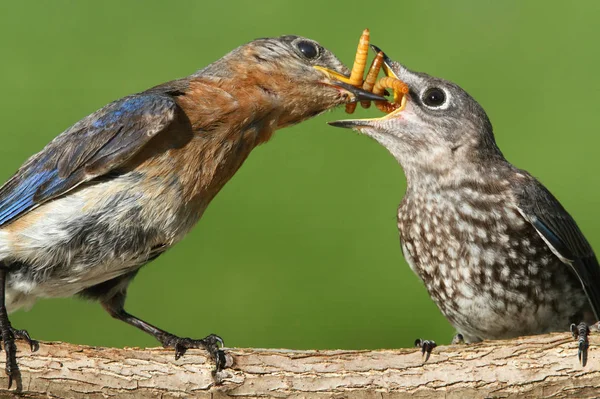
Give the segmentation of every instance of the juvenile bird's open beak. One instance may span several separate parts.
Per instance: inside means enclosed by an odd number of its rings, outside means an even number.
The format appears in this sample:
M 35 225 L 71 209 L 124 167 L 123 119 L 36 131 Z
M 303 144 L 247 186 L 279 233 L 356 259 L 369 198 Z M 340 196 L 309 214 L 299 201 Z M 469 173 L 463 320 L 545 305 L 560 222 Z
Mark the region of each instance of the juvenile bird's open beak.
M 400 103 L 400 107 L 392 112 L 379 118 L 351 119 L 328 122 L 329 125 L 336 127 L 355 129 L 359 129 L 362 127 L 367 127 L 371 126 L 375 123 L 394 117 L 403 111 L 406 107 L 408 95 L 404 95 Z M 372 49 L 376 53 L 383 52 L 383 64 L 382 68 L 386 76 L 391 76 L 397 78 L 399 78 L 394 72 L 390 65 L 392 61 L 381 49 L 374 45 L 370 45 Z
M 314 66 L 314 68 L 324 73 L 326 78 L 325 84 L 345 90 L 353 95 L 353 102 L 364 101 L 386 101 L 384 97 L 380 96 L 352 85 L 349 82 L 349 77 L 332 70 L 319 66 Z

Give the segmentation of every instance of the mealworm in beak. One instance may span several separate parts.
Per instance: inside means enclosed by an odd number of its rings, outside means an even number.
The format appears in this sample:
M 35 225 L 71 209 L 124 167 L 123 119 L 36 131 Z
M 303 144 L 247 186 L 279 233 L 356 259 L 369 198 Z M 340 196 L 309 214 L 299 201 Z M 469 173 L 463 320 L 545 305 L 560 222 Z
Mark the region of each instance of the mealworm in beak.
M 360 87 L 363 85 L 363 77 L 366 65 L 369 47 L 370 35 L 369 29 L 365 29 L 360 38 L 355 57 L 349 81 L 353 86 Z M 352 114 L 356 108 L 356 103 L 346 104 L 346 113 Z
M 377 81 L 377 77 L 381 69 L 383 63 L 383 59 L 384 55 L 383 52 L 379 52 L 373 60 L 368 73 L 363 84 L 362 88 L 367 91 L 372 91 Z M 371 103 L 370 101 L 362 101 L 361 103 L 362 107 L 366 109 L 370 107 Z
M 390 76 L 386 76 L 378 80 L 373 88 L 373 93 L 381 95 L 385 92 L 385 88 L 389 88 L 393 90 L 394 94 L 394 102 L 389 102 L 377 101 L 376 105 L 378 109 L 386 113 L 389 113 L 395 110 L 399 107 L 399 104 L 405 94 L 406 95 L 409 91 L 409 87 L 403 82 L 396 78 Z

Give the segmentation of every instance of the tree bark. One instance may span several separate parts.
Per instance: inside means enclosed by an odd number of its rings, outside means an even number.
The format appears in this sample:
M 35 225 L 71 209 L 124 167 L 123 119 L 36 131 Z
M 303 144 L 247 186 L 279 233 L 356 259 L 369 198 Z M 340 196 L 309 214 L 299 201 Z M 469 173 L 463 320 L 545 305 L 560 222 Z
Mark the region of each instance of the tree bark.
M 18 358 L 21 374 L 17 389 L 0 391 L 0 397 L 7 398 L 157 398 L 239 398 L 262 397 L 295 398 L 493 398 L 594 398 L 600 396 L 600 337 L 592 336 L 587 367 L 580 367 L 577 357 L 577 344 L 570 335 L 561 333 L 522 338 L 508 341 L 491 341 L 479 344 L 437 347 L 426 363 L 418 349 L 407 349 L 367 351 L 345 350 L 315 350 L 303 351 L 280 349 L 226 349 L 229 367 L 216 376 L 212 374 L 213 364 L 203 350 L 189 350 L 181 360 L 175 361 L 173 351 L 161 348 L 149 349 L 126 348 L 122 349 L 89 347 L 62 343 L 41 343 L 39 352 L 31 353 L 26 345 L 19 344 Z M 0 386 L 6 387 L 9 380 L 2 374 Z

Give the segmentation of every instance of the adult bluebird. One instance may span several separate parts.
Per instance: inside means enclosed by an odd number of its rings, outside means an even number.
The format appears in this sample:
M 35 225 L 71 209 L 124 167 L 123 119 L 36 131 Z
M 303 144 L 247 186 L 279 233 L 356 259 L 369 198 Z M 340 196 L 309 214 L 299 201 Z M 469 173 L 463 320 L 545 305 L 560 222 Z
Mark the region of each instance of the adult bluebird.
M 379 119 L 336 121 L 332 125 L 356 130 L 378 141 L 395 157 L 404 170 L 407 181 L 406 193 L 398 209 L 398 224 L 403 254 L 411 268 L 421 279 L 440 310 L 468 343 L 487 339 L 500 339 L 565 330 L 569 327 L 579 339 L 579 358 L 585 365 L 587 345 L 588 324 L 596 322 L 600 313 L 600 267 L 591 247 L 573 219 L 554 196 L 534 177 L 508 162 L 496 144 L 491 124 L 483 108 L 459 86 L 445 80 L 412 71 L 385 56 L 384 67 L 385 73 L 406 83 L 409 90 L 398 109 Z M 434 343 L 426 341 L 424 350 L 430 351 Z
M 127 287 L 142 266 L 156 258 L 183 238 L 201 217 L 209 203 L 244 162 L 254 147 L 269 140 L 275 130 L 298 123 L 341 104 L 382 98 L 345 84 L 349 71 L 333 54 L 313 40 L 295 36 L 255 40 L 232 51 L 212 64 L 187 77 L 171 81 L 113 102 L 73 125 L 24 163 L 14 176 L 0 188 L 0 328 L 7 358 L 6 369 L 10 384 L 18 372 L 14 338 L 26 339 L 34 351 L 38 344 L 23 330 L 13 329 L 6 313 L 33 304 L 37 298 L 79 296 L 98 300 L 110 315 L 153 335 L 163 346 L 175 348 L 177 359 L 189 348 L 205 347 L 216 360 L 218 368 L 223 366 L 222 340 L 214 334 L 199 340 L 175 336 L 128 313 L 124 308 Z

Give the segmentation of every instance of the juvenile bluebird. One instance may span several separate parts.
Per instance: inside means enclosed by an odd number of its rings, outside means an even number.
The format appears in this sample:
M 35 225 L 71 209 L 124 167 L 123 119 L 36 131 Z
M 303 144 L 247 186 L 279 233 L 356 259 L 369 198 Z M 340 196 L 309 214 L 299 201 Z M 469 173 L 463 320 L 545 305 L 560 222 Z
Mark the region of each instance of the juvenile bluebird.
M 554 196 L 537 180 L 526 171 L 518 169 L 506 160 L 496 143 L 491 124 L 483 108 L 468 94 L 454 83 L 408 69 L 385 56 L 384 72 L 408 84 L 409 90 L 398 109 L 379 119 L 332 121 L 333 126 L 351 128 L 376 140 L 392 154 L 403 168 L 407 181 L 406 193 L 398 209 L 398 224 L 403 254 L 410 267 L 420 278 L 438 307 L 467 343 L 490 339 L 500 339 L 565 330 L 569 327 L 580 340 L 579 355 L 583 365 L 586 359 L 588 324 L 596 322 L 600 313 L 600 267 L 592 249 L 573 219 Z M 427 340 L 423 349 L 430 352 L 435 343 Z
M 165 347 L 174 348 L 178 359 L 189 348 L 206 348 L 216 360 L 218 369 L 223 366 L 222 340 L 214 334 L 199 340 L 175 336 L 128 313 L 124 308 L 127 287 L 142 266 L 156 258 L 182 239 L 198 221 L 213 198 L 244 162 L 254 147 L 269 140 L 275 130 L 298 123 L 341 104 L 383 98 L 345 84 L 349 71 L 332 53 L 312 40 L 295 35 L 255 40 L 232 51 L 212 64 L 187 77 L 165 83 L 142 92 L 114 101 L 70 127 L 24 163 L 14 176 L 0 188 L 0 329 L 7 359 L 6 368 L 10 384 L 18 372 L 14 338 L 24 338 L 34 351 L 38 344 L 23 330 L 15 330 L 10 323 L 6 313 L 33 304 L 37 298 L 80 296 L 98 300 L 110 315 L 154 336 Z

